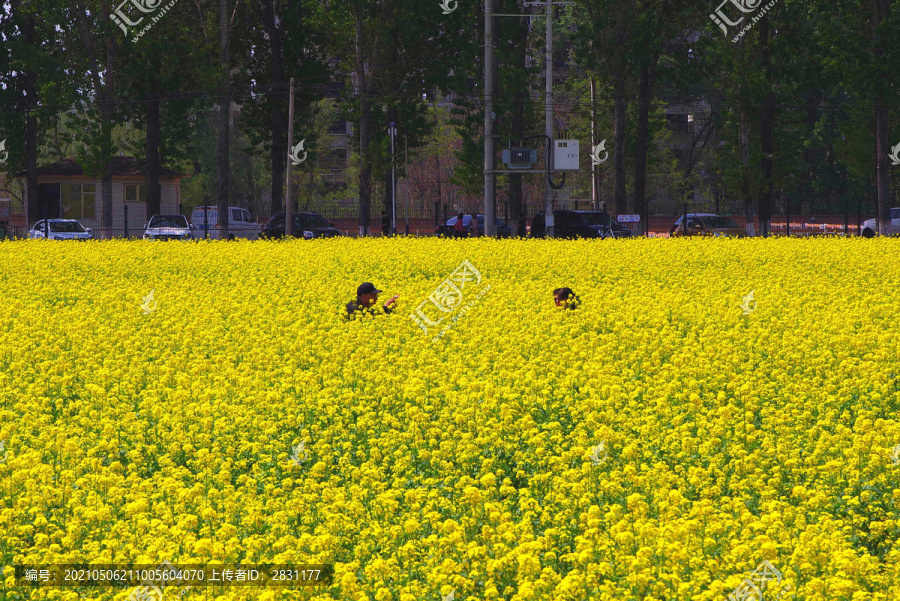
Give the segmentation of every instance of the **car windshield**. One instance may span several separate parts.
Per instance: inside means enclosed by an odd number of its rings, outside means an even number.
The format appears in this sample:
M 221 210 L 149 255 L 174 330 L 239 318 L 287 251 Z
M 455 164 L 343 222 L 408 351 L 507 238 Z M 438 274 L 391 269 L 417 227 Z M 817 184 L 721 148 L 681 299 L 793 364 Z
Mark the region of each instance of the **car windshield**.
M 587 225 L 594 226 L 610 227 L 610 215 L 598 212 L 587 212 L 585 213 L 578 213 Z
M 501 228 L 506 226 L 505 222 L 499 218 L 495 217 L 495 226 Z M 483 215 L 479 215 L 478 218 L 479 227 L 483 227 L 485 222 Z
M 739 226 L 734 221 L 727 217 L 715 216 L 704 216 L 706 217 L 699 218 L 706 227 L 714 229 L 739 229 Z
M 294 216 L 294 224 L 301 227 L 321 227 L 325 228 L 330 227 L 329 223 L 323 216 L 315 214 L 298 214 Z
M 50 231 L 58 233 L 84 233 L 86 230 L 77 222 L 50 222 Z
M 148 229 L 155 228 L 188 228 L 187 219 L 182 215 L 175 215 L 167 216 L 163 215 L 153 216 L 148 226 Z

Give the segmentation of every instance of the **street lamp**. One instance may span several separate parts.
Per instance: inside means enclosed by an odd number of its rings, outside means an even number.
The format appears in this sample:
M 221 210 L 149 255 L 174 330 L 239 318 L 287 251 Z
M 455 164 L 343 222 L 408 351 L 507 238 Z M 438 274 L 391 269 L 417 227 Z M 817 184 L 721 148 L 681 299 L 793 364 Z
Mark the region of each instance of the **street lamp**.
M 391 230 L 392 234 L 396 234 L 396 180 L 394 154 L 395 150 L 396 122 L 390 122 L 388 131 L 391 139 L 391 200 L 392 204 L 391 217 Z

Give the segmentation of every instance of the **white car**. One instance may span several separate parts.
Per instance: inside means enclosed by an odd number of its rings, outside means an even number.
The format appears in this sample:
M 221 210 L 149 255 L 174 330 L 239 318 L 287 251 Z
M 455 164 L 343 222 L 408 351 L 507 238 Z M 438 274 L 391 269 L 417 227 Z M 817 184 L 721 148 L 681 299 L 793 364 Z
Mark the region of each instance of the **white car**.
M 52 240 L 87 240 L 92 239 L 91 229 L 83 227 L 77 220 L 67 219 L 51 219 L 37 221 L 28 234 L 28 239 L 43 239 L 47 237 Z M 46 235 L 47 226 L 49 226 L 49 236 Z
M 192 239 L 192 234 L 190 226 L 187 220 L 183 215 L 176 214 L 174 215 L 154 215 L 147 224 L 144 225 L 145 231 L 143 237 L 146 240 L 188 240 Z
M 885 226 L 887 231 L 882 233 L 889 236 L 900 234 L 900 207 L 890 209 L 890 224 Z M 875 218 L 867 220 L 863 223 L 861 235 L 867 238 L 873 238 L 877 233 L 877 221 Z
M 230 215 L 229 224 L 229 239 L 241 238 L 254 239 L 260 234 L 261 227 L 251 216 L 247 210 L 239 207 L 229 207 Z M 200 206 L 193 209 L 190 222 L 194 229 L 195 238 L 204 239 L 204 218 L 208 226 L 208 239 L 218 239 L 221 227 L 218 221 L 218 206 Z

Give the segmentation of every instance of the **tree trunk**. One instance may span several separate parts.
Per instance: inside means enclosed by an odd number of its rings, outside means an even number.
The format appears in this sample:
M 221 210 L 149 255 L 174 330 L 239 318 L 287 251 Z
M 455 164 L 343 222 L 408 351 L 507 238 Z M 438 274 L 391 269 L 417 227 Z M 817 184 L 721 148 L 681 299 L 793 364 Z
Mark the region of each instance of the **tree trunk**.
M 223 94 L 220 98 L 218 132 L 217 163 L 217 193 L 219 240 L 227 240 L 230 234 L 230 217 L 228 213 L 229 201 L 229 165 L 230 143 L 230 117 L 231 101 L 229 67 L 230 62 L 229 51 L 229 43 L 230 39 L 228 18 L 229 0 L 220 0 L 220 56 L 221 82 Z
M 435 179 L 437 188 L 435 200 L 434 215 L 435 229 L 440 225 L 440 215 L 439 217 L 440 206 L 442 202 L 441 179 L 441 171 L 440 156 L 438 152 L 435 155 L 436 174 Z
M 99 143 L 103 166 L 101 170 L 101 225 L 102 237 L 109 238 L 112 233 L 112 179 L 110 162 L 113 154 L 112 132 L 115 111 L 114 96 L 116 82 L 117 66 L 115 40 L 112 36 L 116 34 L 111 31 L 105 39 L 106 45 L 105 61 L 101 68 L 98 64 L 98 48 L 93 35 L 87 13 L 80 7 L 75 12 L 77 22 L 82 31 L 83 39 L 88 58 L 89 70 L 95 95 L 99 104 L 101 132 Z M 110 17 L 109 5 L 105 2 L 100 5 L 99 19 L 106 24 Z M 101 78 L 101 72 L 105 72 L 105 77 Z
M 26 107 L 25 164 L 27 188 L 27 203 L 26 229 L 29 221 L 37 221 L 40 217 L 40 208 L 38 204 L 37 148 L 37 139 L 38 135 L 36 111 L 39 101 L 36 84 L 38 75 L 32 71 L 24 72 Z M 35 31 L 35 18 L 29 14 L 25 20 L 23 31 L 27 46 L 36 46 Z
M 651 64 L 644 67 L 640 71 L 639 94 L 639 109 L 635 155 L 635 179 L 634 183 L 635 211 L 640 216 L 643 232 L 647 235 L 648 217 L 648 206 L 646 200 L 646 169 L 649 140 L 649 111 L 656 61 L 656 56 Z
M 774 147 L 773 138 L 775 103 L 774 93 L 770 91 L 766 95 L 761 108 L 761 117 L 760 128 L 761 144 L 762 190 L 759 208 L 760 227 L 763 237 L 768 237 L 771 215 L 771 207 L 773 184 L 773 161 Z M 760 39 L 762 64 L 766 81 L 770 90 L 772 90 L 770 49 L 769 48 L 769 17 L 767 13 L 760 21 Z
M 626 86 L 625 50 L 627 38 L 625 7 L 623 3 L 619 8 L 616 29 L 616 42 L 614 52 L 614 67 L 615 145 L 615 162 L 614 166 L 615 178 L 615 206 L 616 214 L 622 214 L 627 212 L 625 156 L 626 119 L 627 119 L 625 98 Z
M 356 19 L 356 61 L 357 81 L 360 97 L 360 118 L 359 131 L 360 139 L 359 148 L 360 160 L 359 183 L 360 223 L 360 235 L 368 236 L 370 227 L 371 173 L 371 159 L 369 155 L 371 111 L 367 78 L 365 73 L 364 58 L 363 21 L 361 12 L 357 12 Z
M 159 149 L 160 113 L 160 103 L 158 94 L 152 94 L 146 105 L 146 119 L 147 123 L 146 142 L 146 167 L 145 174 L 147 186 L 147 217 L 161 213 L 161 201 Z
M 887 77 L 879 77 L 875 83 L 877 90 L 874 101 L 874 109 L 876 148 L 876 166 L 877 226 L 879 235 L 886 235 L 888 231 L 887 227 L 890 223 L 890 196 L 888 155 L 890 151 L 890 144 L 888 138 L 888 113 L 886 105 L 885 81 L 889 81 Z M 878 31 L 882 24 L 888 17 L 890 0 L 873 0 L 871 24 L 873 51 L 875 59 L 876 69 L 883 69 L 884 41 Z
M 286 141 L 287 130 L 286 125 L 285 102 L 277 95 L 275 100 L 272 104 L 270 119 L 272 133 L 271 166 L 272 179 L 271 186 L 271 215 L 282 210 L 282 199 L 284 194 L 285 172 L 288 151 Z M 280 28 L 276 23 L 276 18 L 273 0 L 260 0 L 259 5 L 261 18 L 269 38 L 273 90 L 286 90 L 286 82 L 284 68 L 284 43 L 283 24 Z
M 750 183 L 750 175 L 749 171 L 750 167 L 750 128 L 749 119 L 746 109 L 742 108 L 740 119 L 741 124 L 740 135 L 741 153 L 743 170 L 742 183 L 742 192 L 744 204 L 746 224 L 745 229 L 749 236 L 755 236 L 754 216 Z
M 111 160 L 114 154 L 112 135 L 113 128 L 115 124 L 115 106 L 114 101 L 117 67 L 116 51 L 114 39 L 110 33 L 106 38 L 106 57 L 104 85 L 105 89 L 102 97 L 101 114 L 103 132 L 104 162 L 101 181 L 102 199 L 102 217 L 101 226 L 105 230 L 107 239 L 112 236 L 113 221 L 112 198 L 112 179 Z M 101 16 L 104 22 L 108 22 L 110 15 L 108 4 L 104 2 L 101 6 Z
M 875 118 L 876 154 L 877 225 L 879 235 L 887 235 L 890 222 L 890 197 L 889 174 L 888 155 L 890 151 L 890 144 L 888 138 L 888 116 L 884 97 L 880 95 L 875 98 L 874 114 Z
M 627 212 L 625 160 L 626 108 L 625 97 L 625 76 L 621 70 L 617 70 L 614 83 L 615 107 L 615 129 L 614 133 L 615 141 L 615 162 L 614 166 L 615 178 L 615 206 L 616 214 L 623 214 Z
M 815 183 L 817 176 L 817 165 L 823 153 L 809 145 L 803 151 L 802 156 L 805 166 L 799 186 L 800 201 L 797 207 L 797 214 L 802 214 L 803 208 L 803 201 L 813 198 Z M 808 139 L 812 139 L 818 119 L 818 107 L 822 98 L 820 90 L 810 90 L 806 97 L 806 107 L 805 132 Z M 829 185 L 828 200 L 832 200 L 833 187 Z M 786 205 L 789 209 L 790 197 L 786 201 Z

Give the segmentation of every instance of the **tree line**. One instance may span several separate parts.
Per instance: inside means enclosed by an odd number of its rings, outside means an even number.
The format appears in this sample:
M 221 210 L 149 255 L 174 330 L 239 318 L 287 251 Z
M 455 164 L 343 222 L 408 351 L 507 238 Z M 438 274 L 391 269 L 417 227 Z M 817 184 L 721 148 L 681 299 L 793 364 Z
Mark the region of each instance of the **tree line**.
M 383 206 L 390 212 L 390 155 L 386 124 L 395 121 L 412 154 L 434 147 L 436 136 L 456 136 L 454 181 L 471 194 L 483 186 L 483 0 L 22 0 L 8 0 L 0 9 L 0 137 L 6 139 L 7 173 L 22 172 L 28 183 L 29 207 L 37 208 L 37 166 L 61 157 L 61 148 L 74 149 L 76 160 L 101 181 L 101 224 L 112 225 L 112 157 L 125 150 L 145 163 L 148 215 L 160 211 L 160 169 L 168 167 L 202 174 L 222 211 L 234 201 L 239 172 L 233 133 L 241 131 L 242 153 L 264 159 L 272 213 L 283 209 L 287 146 L 289 81 L 296 80 L 295 132 L 308 132 L 306 146 L 315 156 L 323 103 L 333 107 L 329 117 L 352 122 L 352 193 L 358 200 L 360 227 L 367 233 L 372 224 L 374 182 L 384 182 Z M 891 176 L 893 147 L 900 143 L 898 120 L 898 12 L 892 0 L 633 0 L 575 0 L 555 12 L 555 63 L 560 77 L 554 92 L 555 136 L 590 139 L 590 125 L 608 132 L 609 165 L 602 165 L 616 213 L 637 212 L 645 218 L 663 205 L 692 200 L 696 191 L 742 205 L 749 222 L 756 216 L 765 235 L 774 211 L 845 212 L 864 200 L 883 223 L 898 200 Z M 495 134 L 502 147 L 543 134 L 543 7 L 525 7 L 522 0 L 492 0 L 494 13 L 535 13 L 535 18 L 495 17 Z M 514 224 L 525 214 L 523 175 L 498 178 Z M 671 151 L 671 107 L 690 107 L 691 124 L 677 154 Z M 449 131 L 434 105 L 440 97 L 454 100 Z M 215 155 L 202 162 L 201 136 L 215 136 Z M 588 177 L 573 178 L 577 194 L 597 184 Z M 247 170 L 247 181 L 263 176 Z

